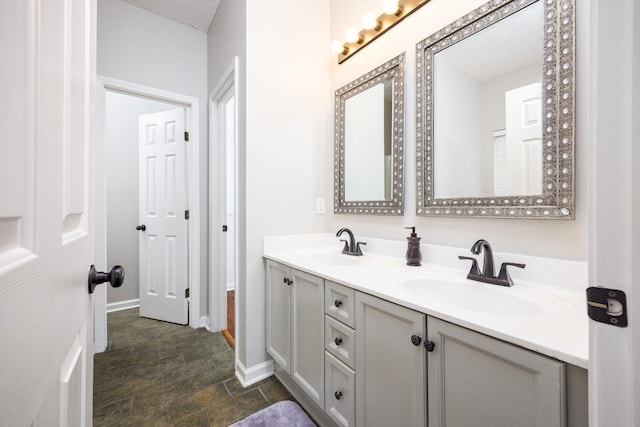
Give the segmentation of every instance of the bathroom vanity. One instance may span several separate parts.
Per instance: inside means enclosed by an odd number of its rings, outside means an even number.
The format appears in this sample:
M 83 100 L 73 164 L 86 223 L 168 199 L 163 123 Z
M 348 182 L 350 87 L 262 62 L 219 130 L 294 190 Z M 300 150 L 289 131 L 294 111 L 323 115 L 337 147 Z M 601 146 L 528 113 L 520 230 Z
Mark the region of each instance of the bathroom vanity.
M 273 359 L 275 375 L 320 425 L 355 426 L 566 426 L 575 427 L 587 425 L 587 318 L 581 293 L 576 288 L 539 285 L 526 280 L 526 270 L 515 276 L 516 286 L 507 288 L 466 280 L 465 263 L 431 263 L 464 253 L 464 249 L 427 247 L 425 263 L 420 267 L 406 267 L 401 250 L 398 257 L 388 256 L 402 247 L 402 242 L 366 239 L 368 251 L 361 258 L 340 254 L 340 242 L 330 234 L 265 238 L 264 246 L 267 274 L 267 350 Z M 535 260 L 529 257 L 530 274 L 549 267 L 537 268 Z M 542 264 L 554 261 L 540 259 Z

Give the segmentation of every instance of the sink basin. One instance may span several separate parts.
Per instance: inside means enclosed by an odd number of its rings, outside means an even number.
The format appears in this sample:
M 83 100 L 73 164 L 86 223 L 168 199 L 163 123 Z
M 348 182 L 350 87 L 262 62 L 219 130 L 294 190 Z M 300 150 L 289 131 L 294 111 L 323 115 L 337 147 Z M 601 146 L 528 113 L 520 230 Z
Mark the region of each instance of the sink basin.
M 390 278 L 407 292 L 419 298 L 474 312 L 501 316 L 524 317 L 538 316 L 544 313 L 563 314 L 574 310 L 573 306 L 566 301 L 547 293 L 523 286 L 510 288 L 476 282 L 449 274 L 405 272 L 393 275 Z
M 315 266 L 344 266 L 355 265 L 359 263 L 363 257 L 361 256 L 352 256 L 341 254 L 316 253 L 314 254 L 306 254 L 298 256 L 298 260 L 302 263 L 304 263 Z

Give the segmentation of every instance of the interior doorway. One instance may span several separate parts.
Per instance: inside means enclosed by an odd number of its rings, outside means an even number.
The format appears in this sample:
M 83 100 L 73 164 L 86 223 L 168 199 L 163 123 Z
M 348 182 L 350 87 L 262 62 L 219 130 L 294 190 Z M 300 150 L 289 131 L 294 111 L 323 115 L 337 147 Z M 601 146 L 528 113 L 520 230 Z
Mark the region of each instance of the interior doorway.
M 219 122 L 221 126 L 220 133 L 222 137 L 220 141 L 224 146 L 224 178 L 225 222 L 223 229 L 226 242 L 225 247 L 225 271 L 227 298 L 226 297 L 227 327 L 221 331 L 233 349 L 235 346 L 235 305 L 236 259 L 235 255 L 236 237 L 236 224 L 235 207 L 236 187 L 235 183 L 236 169 L 235 107 L 235 87 L 231 86 L 222 97 L 219 110 L 220 118 Z
M 136 229 L 138 224 L 139 194 L 132 196 L 130 192 L 119 194 L 115 192 L 115 198 L 107 196 L 107 182 L 121 176 L 130 166 L 138 172 L 138 116 L 145 112 L 181 109 L 185 113 L 184 120 L 185 130 L 189 132 L 186 153 L 186 189 L 182 190 L 188 200 L 187 205 L 189 220 L 187 235 L 187 285 L 189 289 L 189 302 L 188 323 L 193 329 L 204 325 L 200 315 L 200 218 L 199 131 L 199 102 L 197 98 L 106 77 L 99 76 L 97 96 L 96 162 L 95 166 L 96 184 L 96 265 L 98 269 L 107 265 L 107 259 L 115 259 L 109 254 L 110 246 L 108 240 L 113 238 L 113 233 L 118 232 L 129 234 L 131 229 L 134 236 L 128 236 L 138 242 L 140 230 Z M 113 156 L 107 154 L 107 134 L 112 131 L 117 131 L 120 127 L 107 124 L 107 99 L 136 100 L 138 105 L 147 105 L 146 110 L 135 116 L 133 154 L 126 154 L 122 151 L 116 150 Z M 95 352 L 103 352 L 107 347 L 107 330 L 106 317 L 108 304 L 106 287 L 96 289 L 95 304 Z M 131 291 L 137 288 L 139 274 L 134 271 L 138 265 L 136 245 L 120 246 L 120 251 L 128 250 L 130 259 L 135 253 L 136 261 L 126 263 L 131 266 L 127 271 L 125 283 L 121 289 Z M 126 209 L 135 209 L 136 215 L 131 227 L 125 225 L 109 226 L 107 217 L 109 210 L 116 211 Z M 108 310 L 113 311 L 137 306 L 139 295 L 125 296 L 120 295 L 117 302 L 111 301 Z M 127 182 L 128 186 L 137 188 L 139 178 L 137 174 Z M 133 166 L 128 164 L 134 162 Z
M 238 91 L 237 84 L 238 60 L 237 56 L 227 68 L 209 95 L 210 140 L 209 151 L 210 189 L 209 197 L 210 203 L 209 210 L 210 248 L 209 269 L 210 273 L 209 302 L 212 329 L 221 331 L 232 347 L 236 349 L 236 343 L 240 341 L 238 335 L 239 327 L 238 322 L 237 289 L 242 289 L 242 284 L 237 283 L 238 271 L 237 263 L 238 259 L 238 157 Z

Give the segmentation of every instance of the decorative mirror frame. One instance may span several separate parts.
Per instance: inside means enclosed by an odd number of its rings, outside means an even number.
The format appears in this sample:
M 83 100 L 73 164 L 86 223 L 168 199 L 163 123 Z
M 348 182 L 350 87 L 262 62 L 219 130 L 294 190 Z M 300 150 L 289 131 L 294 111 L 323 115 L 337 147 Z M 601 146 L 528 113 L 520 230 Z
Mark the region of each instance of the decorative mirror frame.
M 574 116 L 575 98 L 574 84 L 575 68 L 575 0 L 492 0 L 416 44 L 416 142 L 417 214 L 423 216 L 518 218 L 554 219 L 574 219 L 574 136 L 575 120 Z M 521 195 L 486 197 L 434 198 L 434 183 L 433 68 L 434 54 L 520 10 L 536 2 L 543 2 L 544 17 L 542 94 L 543 100 L 543 195 Z
M 334 214 L 403 215 L 404 195 L 404 74 L 405 54 L 403 53 L 358 78 L 335 92 L 334 149 Z M 392 172 L 392 200 L 354 201 L 345 200 L 345 100 L 391 78 L 393 83 Z

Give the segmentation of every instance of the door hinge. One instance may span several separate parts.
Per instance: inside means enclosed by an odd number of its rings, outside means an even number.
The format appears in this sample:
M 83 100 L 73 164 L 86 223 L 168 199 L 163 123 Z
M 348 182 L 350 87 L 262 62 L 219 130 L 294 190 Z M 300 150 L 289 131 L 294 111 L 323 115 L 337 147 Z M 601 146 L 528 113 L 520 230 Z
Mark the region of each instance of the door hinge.
M 229 231 L 228 230 L 228 226 L 227 225 L 223 225 L 222 227 L 222 231 L 225 232 Z
M 187 288 L 185 290 L 185 298 L 189 298 L 190 296 L 190 290 L 191 289 Z
M 189 140 L 189 133 L 190 132 L 186 131 L 184 133 L 184 138 L 185 142 L 188 142 Z
M 190 214 L 189 210 L 185 210 L 184 213 L 184 218 L 185 220 L 189 220 L 190 216 Z

